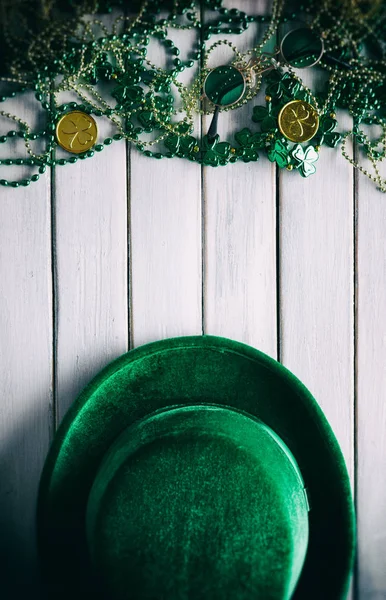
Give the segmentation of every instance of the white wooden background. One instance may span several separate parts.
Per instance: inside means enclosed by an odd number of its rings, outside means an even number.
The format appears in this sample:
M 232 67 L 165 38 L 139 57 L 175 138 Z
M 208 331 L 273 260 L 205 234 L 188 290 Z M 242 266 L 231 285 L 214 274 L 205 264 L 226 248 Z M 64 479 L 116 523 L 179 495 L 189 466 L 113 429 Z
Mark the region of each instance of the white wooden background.
M 147 159 L 120 141 L 94 158 L 69 167 L 59 167 L 28 189 L 0 189 L 0 585 L 5 599 L 38 595 L 35 543 L 35 504 L 39 476 L 57 424 L 83 387 L 100 369 L 129 348 L 166 337 L 205 333 L 225 336 L 251 344 L 287 365 L 310 389 L 325 412 L 341 444 L 353 483 L 358 519 L 358 558 L 353 589 L 356 600 L 386 599 L 386 227 L 386 197 L 362 176 L 358 177 L 339 152 L 324 148 L 317 166 L 317 174 L 304 181 L 297 173 L 279 172 L 264 157 L 257 163 L 206 169 L 187 161 Z M 222 134 L 250 123 L 251 105 L 219 120 Z M 30 118 L 37 112 L 31 96 L 7 104 Z M 235 43 L 246 50 L 258 33 L 252 29 Z M 189 49 L 191 41 L 185 34 L 178 39 L 179 47 Z M 254 0 L 244 0 L 245 9 L 257 10 Z M 1 133 L 13 128 L 0 118 Z

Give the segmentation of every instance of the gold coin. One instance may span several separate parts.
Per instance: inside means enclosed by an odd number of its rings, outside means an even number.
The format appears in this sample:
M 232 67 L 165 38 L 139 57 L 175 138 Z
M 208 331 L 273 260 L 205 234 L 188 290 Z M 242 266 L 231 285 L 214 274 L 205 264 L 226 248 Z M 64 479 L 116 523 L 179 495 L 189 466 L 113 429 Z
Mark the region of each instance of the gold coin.
M 308 142 L 317 133 L 319 126 L 319 117 L 315 108 L 310 104 L 302 100 L 295 100 L 286 104 L 281 110 L 278 117 L 278 123 L 281 133 L 289 140 L 296 143 Z
M 64 115 L 58 122 L 56 126 L 56 134 L 57 140 L 60 146 L 67 151 L 73 153 L 78 154 L 86 151 L 96 144 L 98 134 L 96 121 L 89 115 L 80 111 L 73 111 Z

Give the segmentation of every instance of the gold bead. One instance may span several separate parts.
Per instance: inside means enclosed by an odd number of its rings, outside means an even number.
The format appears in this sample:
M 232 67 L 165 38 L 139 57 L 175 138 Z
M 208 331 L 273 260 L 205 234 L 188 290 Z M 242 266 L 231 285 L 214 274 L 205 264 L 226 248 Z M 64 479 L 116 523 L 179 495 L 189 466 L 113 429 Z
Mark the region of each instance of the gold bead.
M 321 147 L 320 145 L 316 145 L 315 148 L 316 151 L 319 152 Z
M 286 168 L 288 171 L 292 171 L 293 170 L 293 166 L 292 164 L 288 164 Z
M 199 146 L 195 145 L 197 146 L 194 146 L 194 152 L 197 152 L 195 153 L 199 152 L 200 149 Z
M 329 116 L 333 119 L 337 118 L 336 117 L 336 113 L 332 112 L 331 112 Z
M 233 155 L 234 154 L 236 153 L 236 149 L 235 148 L 231 148 L 230 151 Z
M 112 79 L 116 79 L 119 77 L 115 74 L 112 74 L 111 78 L 112 76 Z
M 272 101 L 272 97 L 268 95 L 266 95 L 265 98 L 266 102 L 270 102 Z

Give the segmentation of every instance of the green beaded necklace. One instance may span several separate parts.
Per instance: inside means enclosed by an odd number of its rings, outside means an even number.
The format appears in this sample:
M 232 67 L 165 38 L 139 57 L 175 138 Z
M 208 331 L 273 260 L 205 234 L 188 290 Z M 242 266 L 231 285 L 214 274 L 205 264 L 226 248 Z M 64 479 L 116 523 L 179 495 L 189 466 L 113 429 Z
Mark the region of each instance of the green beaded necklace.
M 3 31 L 0 46 L 6 68 L 0 75 L 0 116 L 13 123 L 12 130 L 0 136 L 0 147 L 10 148 L 9 157 L 0 159 L 0 169 L 13 165 L 28 167 L 34 171 L 29 178 L 14 180 L 0 178 L 0 186 L 24 187 L 37 180 L 47 167 L 67 165 L 91 157 L 116 141 L 127 140 L 146 156 L 158 159 L 179 157 L 208 166 L 218 166 L 239 161 L 254 162 L 264 155 L 279 166 L 308 177 L 316 171 L 315 163 L 323 146 L 334 148 L 340 145 L 343 156 L 375 182 L 381 191 L 386 191 L 386 183 L 380 175 L 379 166 L 386 154 L 386 10 L 381 1 L 368 4 L 361 0 L 321 1 L 311 0 L 302 5 L 290 0 L 273 0 L 270 15 L 249 15 L 237 8 L 226 9 L 221 0 L 148 0 L 136 2 L 85 0 L 35 0 L 0 1 Z M 222 113 L 251 104 L 263 88 L 266 103 L 251 105 L 251 126 L 235 133 L 231 140 L 221 140 L 216 128 Z M 32 91 L 45 118 L 45 127 L 36 130 L 19 116 L 5 109 L 12 99 Z M 242 53 L 226 36 L 235 34 L 239 36 L 256 24 L 266 26 L 265 33 L 248 52 Z M 176 29 L 196 32 L 196 42 L 187 58 L 182 59 L 180 51 L 171 38 Z M 315 92 L 304 84 L 301 69 L 318 68 L 326 73 L 326 82 Z M 100 119 L 108 119 L 117 131 L 102 141 L 91 131 Z M 357 143 L 358 155 L 363 155 L 373 167 L 372 173 L 348 155 L 347 146 L 350 137 Z M 337 109 L 346 109 L 352 118 L 353 126 L 348 130 L 337 133 Z M 198 115 L 212 115 L 212 124 L 201 137 L 194 134 Z M 156 44 L 166 57 L 162 62 L 148 59 L 148 49 Z M 217 56 L 218 49 L 225 46 L 232 51 L 233 58 L 225 64 Z M 108 27 L 103 16 L 114 9 L 120 9 L 121 15 Z M 26 156 L 16 157 L 16 140 L 22 138 Z M 75 95 L 76 101 L 62 103 L 62 93 Z M 381 129 L 381 135 L 372 140 L 374 127 Z M 208 46 L 213 35 L 222 37 Z M 68 151 L 60 156 L 60 146 Z

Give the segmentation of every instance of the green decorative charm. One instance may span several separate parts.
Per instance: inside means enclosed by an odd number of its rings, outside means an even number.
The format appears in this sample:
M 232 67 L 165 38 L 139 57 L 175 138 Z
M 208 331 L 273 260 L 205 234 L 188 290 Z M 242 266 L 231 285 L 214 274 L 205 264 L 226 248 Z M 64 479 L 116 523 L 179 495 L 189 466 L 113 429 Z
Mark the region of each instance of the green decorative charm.
M 316 172 L 316 168 L 314 163 L 319 159 L 319 155 L 315 149 L 312 145 L 308 146 L 305 151 L 302 146 L 299 144 L 293 148 L 291 152 L 291 156 L 295 162 L 295 166 L 299 171 L 302 176 L 306 178 Z
M 227 107 L 236 104 L 244 96 L 246 85 L 245 79 L 241 71 L 231 65 L 227 66 L 221 66 L 214 69 L 208 74 L 204 84 L 204 91 L 206 96 L 214 106 Z
M 266 132 L 276 132 L 278 129 L 278 121 L 277 123 L 278 112 L 277 108 L 273 108 L 272 102 L 268 101 L 266 107 L 262 106 L 254 106 L 252 120 L 257 123 L 260 123 L 261 131 Z
M 213 139 L 208 139 L 207 135 L 203 139 L 203 153 L 202 164 L 209 166 L 213 166 L 224 165 L 228 163 L 231 155 L 231 145 L 226 142 L 221 142 L 218 135 Z
M 288 73 L 284 73 L 278 70 L 274 70 L 270 75 L 267 79 L 268 79 L 269 84 L 266 90 L 266 95 L 275 99 L 275 101 L 281 100 L 286 101 L 291 99 L 295 99 L 297 94 L 301 88 L 301 83 L 292 75 Z
M 321 136 L 317 136 L 317 145 L 322 146 L 320 145 L 325 144 L 331 148 L 334 148 L 341 142 L 342 136 L 338 133 L 334 131 L 337 126 L 337 122 L 334 116 L 328 115 L 330 116 L 324 116 L 321 120 L 319 130 L 321 132 Z
M 259 156 L 258 150 L 265 147 L 266 140 L 266 136 L 259 133 L 252 133 L 249 128 L 244 128 L 243 130 L 235 134 L 235 139 L 240 147 L 237 151 L 237 155 L 241 157 L 244 162 L 249 162 L 258 160 Z
M 199 152 L 199 147 L 196 138 L 191 136 L 187 136 L 171 135 L 165 139 L 164 143 L 168 150 L 174 155 L 184 157 L 188 157 L 195 153 Z
M 268 153 L 268 158 L 271 162 L 275 162 L 280 168 L 284 168 L 288 166 L 290 162 L 289 150 L 287 142 L 281 139 L 277 139 L 269 148 Z

